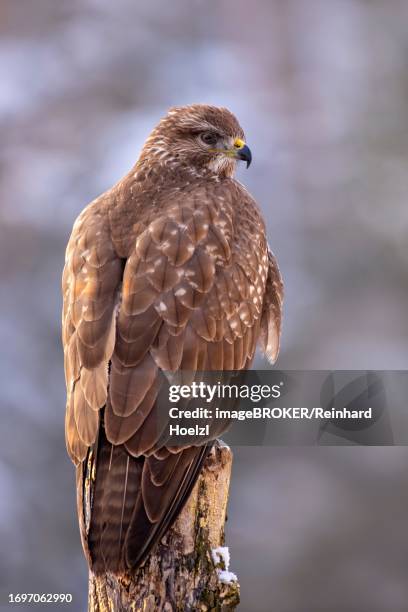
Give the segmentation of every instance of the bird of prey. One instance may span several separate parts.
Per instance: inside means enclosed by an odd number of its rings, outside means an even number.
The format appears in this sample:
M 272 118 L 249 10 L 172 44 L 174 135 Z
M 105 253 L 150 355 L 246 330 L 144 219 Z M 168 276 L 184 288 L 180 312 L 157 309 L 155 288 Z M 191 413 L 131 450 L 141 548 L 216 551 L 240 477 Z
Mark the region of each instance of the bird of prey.
M 247 190 L 233 176 L 238 159 L 251 163 L 251 153 L 236 117 L 226 108 L 197 104 L 171 108 L 150 134 L 133 169 L 113 187 L 88 205 L 77 218 L 68 243 L 62 282 L 63 300 L 62 330 L 67 392 L 65 431 L 68 453 L 77 467 L 78 510 L 82 544 L 93 572 L 119 572 L 139 566 L 175 519 L 189 495 L 208 452 L 210 444 L 174 447 L 164 444 L 155 420 L 162 372 L 243 370 L 251 366 L 257 342 L 273 363 L 279 350 L 282 297 L 282 283 L 277 264 L 268 246 L 262 214 Z

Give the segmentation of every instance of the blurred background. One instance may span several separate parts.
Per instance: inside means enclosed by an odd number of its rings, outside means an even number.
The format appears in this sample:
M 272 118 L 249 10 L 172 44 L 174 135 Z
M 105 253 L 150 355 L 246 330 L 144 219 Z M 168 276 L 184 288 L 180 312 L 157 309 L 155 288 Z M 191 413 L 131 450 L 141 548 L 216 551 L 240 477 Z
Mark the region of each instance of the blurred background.
M 65 395 L 60 334 L 60 282 L 65 246 L 75 217 L 87 202 L 111 186 L 132 166 L 148 133 L 170 105 L 204 102 L 228 106 L 239 117 L 255 159 L 249 171 L 239 168 L 239 176 L 260 204 L 267 221 L 271 246 L 279 261 L 287 290 L 280 369 L 408 369 L 408 161 L 408 2 L 402 0 L 217 0 L 166 0 L 0 0 L 0 226 L 1 311 L 0 322 L 1 374 L 0 483 L 0 610 L 8 610 L 8 592 L 72 592 L 74 611 L 86 610 L 87 573 L 77 530 L 74 497 L 74 470 L 66 455 L 63 432 Z M 408 547 L 408 448 L 254 448 L 237 448 L 226 536 L 232 555 L 231 568 L 241 581 L 243 612 L 401 612 L 408 609 L 407 551 Z M 260 357 L 256 366 L 267 367 Z

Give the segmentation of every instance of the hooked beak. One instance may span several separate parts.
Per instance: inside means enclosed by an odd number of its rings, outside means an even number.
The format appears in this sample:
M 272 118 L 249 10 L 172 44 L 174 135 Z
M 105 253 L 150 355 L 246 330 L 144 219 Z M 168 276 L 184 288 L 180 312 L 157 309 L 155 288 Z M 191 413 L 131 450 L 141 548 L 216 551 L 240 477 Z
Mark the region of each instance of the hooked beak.
M 234 146 L 233 153 L 235 158 L 239 160 L 245 161 L 247 165 L 247 169 L 250 165 L 252 160 L 252 156 L 250 148 L 246 145 L 244 141 L 238 138 L 236 138 L 234 142 Z
M 250 165 L 252 160 L 252 156 L 250 148 L 245 144 L 243 147 L 238 150 L 236 150 L 236 158 L 240 160 L 245 161 L 247 165 L 247 169 Z

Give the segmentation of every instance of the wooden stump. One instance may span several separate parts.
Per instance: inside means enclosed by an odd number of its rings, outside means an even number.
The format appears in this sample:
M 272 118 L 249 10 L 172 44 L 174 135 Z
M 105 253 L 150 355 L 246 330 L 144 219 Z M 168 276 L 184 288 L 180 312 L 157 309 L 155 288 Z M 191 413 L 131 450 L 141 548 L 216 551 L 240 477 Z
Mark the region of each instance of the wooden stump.
M 90 573 L 89 582 L 89 612 L 108 612 L 141 611 L 145 612 L 212 611 L 226 612 L 234 610 L 239 602 L 239 585 L 235 576 L 228 569 L 229 560 L 228 549 L 224 548 L 224 528 L 232 463 L 232 451 L 221 443 L 215 446 L 205 462 L 202 472 L 184 508 L 174 524 L 142 566 L 135 571 L 119 575 L 107 574 L 98 577 Z

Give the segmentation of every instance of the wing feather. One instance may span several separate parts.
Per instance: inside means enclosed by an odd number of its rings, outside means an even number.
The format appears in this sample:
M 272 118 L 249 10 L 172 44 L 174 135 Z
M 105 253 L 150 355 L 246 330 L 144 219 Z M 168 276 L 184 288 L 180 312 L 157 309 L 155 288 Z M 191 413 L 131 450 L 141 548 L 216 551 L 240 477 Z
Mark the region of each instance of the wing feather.
M 73 461 L 78 465 L 86 456 L 86 448 L 95 442 L 99 424 L 99 411 L 105 404 L 107 396 L 108 376 L 108 364 L 113 351 L 115 336 L 115 310 L 122 273 L 122 263 L 115 253 L 110 237 L 106 221 L 95 204 L 91 205 L 82 212 L 75 225 L 67 247 L 62 286 L 64 304 L 62 325 L 63 329 L 64 356 L 67 390 L 66 438 L 68 451 Z
M 279 269 L 275 258 L 270 250 L 268 253 L 268 274 L 264 297 L 261 324 L 261 347 L 267 357 L 271 363 L 275 363 L 279 351 L 280 343 L 283 294 L 283 284 Z

